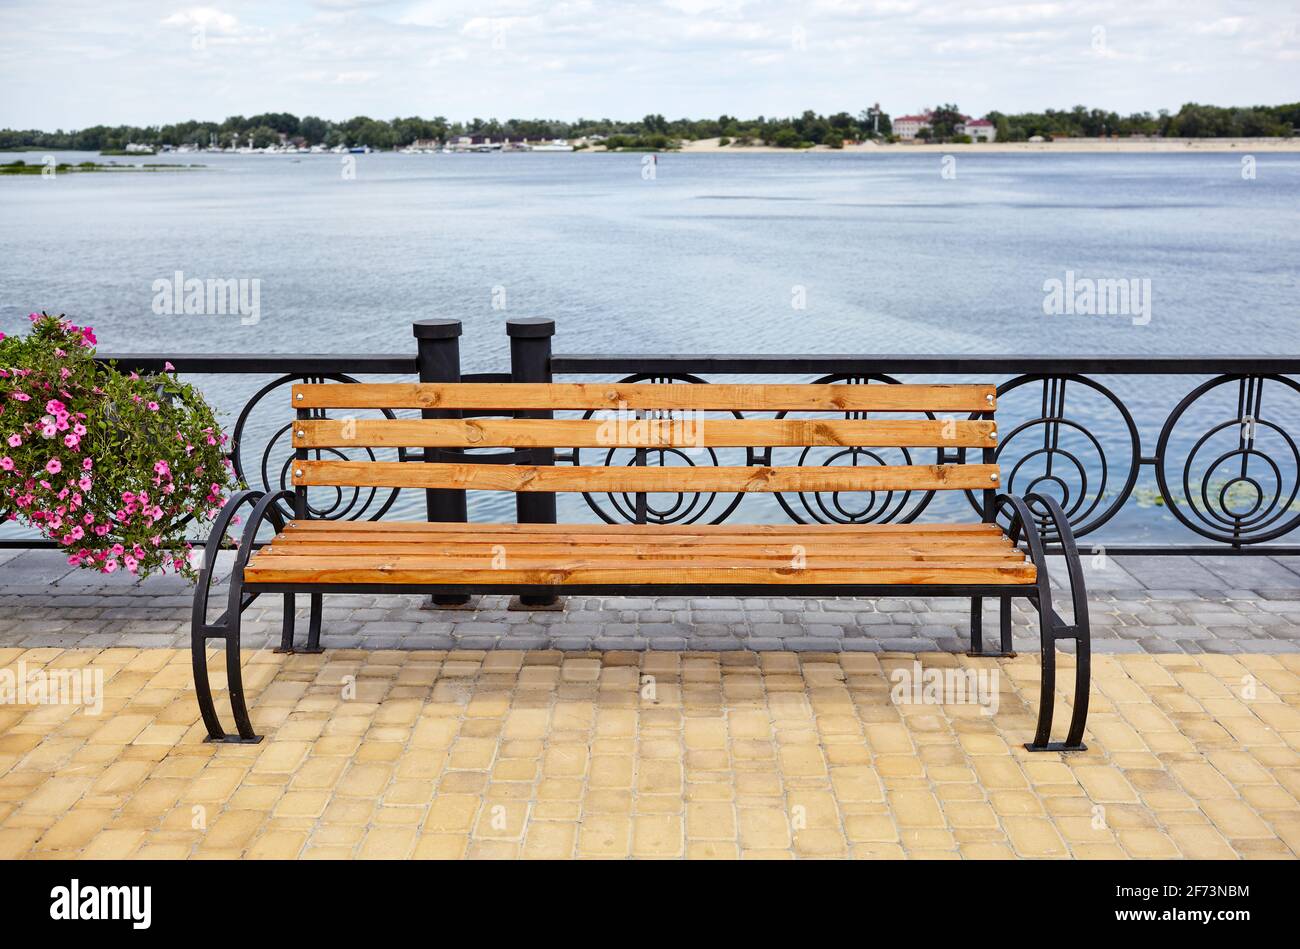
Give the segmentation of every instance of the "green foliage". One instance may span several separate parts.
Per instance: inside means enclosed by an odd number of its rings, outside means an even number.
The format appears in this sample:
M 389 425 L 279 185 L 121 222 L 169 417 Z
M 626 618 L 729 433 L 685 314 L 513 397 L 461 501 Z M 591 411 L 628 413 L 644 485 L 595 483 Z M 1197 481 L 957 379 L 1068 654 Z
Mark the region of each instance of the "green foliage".
M 777 147 L 784 148 L 798 148 L 803 147 L 804 143 L 799 133 L 792 128 L 783 128 L 776 131 L 771 140 L 771 144 Z
M 669 150 L 679 147 L 676 140 L 664 134 L 651 134 L 647 135 L 618 135 L 610 136 L 604 143 L 608 151 L 662 151 Z
M 1300 103 L 1275 106 L 1221 107 L 1187 103 L 1174 115 L 1163 109 L 1156 115 L 1146 112 L 1121 116 L 1117 113 L 1077 106 L 1067 111 L 1048 110 L 1042 113 L 1028 113 L 1013 115 L 992 112 L 986 117 L 995 123 L 998 140 L 1023 141 L 1037 134 L 1047 138 L 1117 136 L 1206 137 L 1267 137 L 1288 136 L 1300 121 Z
M 269 113 L 248 117 L 236 115 L 219 122 L 193 120 L 158 126 L 95 126 L 74 132 L 0 129 L 0 149 L 121 150 L 129 143 L 158 146 L 207 145 L 213 137 L 224 148 L 236 137 L 242 146 L 250 136 L 273 144 L 283 133 L 289 140 L 314 145 L 368 145 L 373 148 L 405 147 L 415 141 L 466 135 L 530 140 L 585 137 L 594 134 L 689 140 L 726 137 L 736 142 L 746 138 L 772 143 L 780 130 L 792 129 L 804 143 L 823 143 L 833 134 L 846 141 L 871 138 L 876 122 L 868 109 L 854 115 L 843 111 L 825 116 L 809 110 L 796 117 L 758 117 L 748 120 L 725 114 L 715 119 L 667 119 L 661 114 L 648 114 L 639 121 L 579 118 L 573 121 L 542 119 L 473 119 L 468 122 L 451 122 L 443 116 L 382 119 L 360 116 L 337 122 L 314 116 L 300 118 L 290 113 Z M 1095 137 L 1103 135 L 1218 136 L 1248 137 L 1289 135 L 1300 123 L 1300 102 L 1273 106 L 1221 107 L 1187 103 L 1176 114 L 1143 112 L 1122 116 L 1115 112 L 1078 105 L 1071 109 L 1019 114 L 989 113 L 986 117 L 995 123 L 1000 141 L 1023 141 L 1034 135 Z M 948 104 L 936 109 L 933 136 L 943 139 L 955 134 L 957 106 Z M 882 112 L 878 118 L 879 135 L 887 139 L 893 134 L 891 116 Z
M 192 579 L 196 574 L 188 558 L 187 523 L 193 518 L 210 518 L 218 512 L 227 492 L 237 487 L 221 447 L 226 440 L 210 407 L 193 387 L 178 380 L 173 372 L 141 377 L 95 361 L 93 330 L 47 314 L 32 314 L 32 329 L 26 336 L 0 338 L 0 500 L 7 517 L 31 526 L 66 550 L 70 564 L 110 573 L 122 568 L 141 577 L 169 568 Z
M 964 116 L 955 104 L 949 103 L 934 109 L 931 115 L 931 138 L 940 141 L 951 141 L 956 134 L 956 127 L 964 122 Z

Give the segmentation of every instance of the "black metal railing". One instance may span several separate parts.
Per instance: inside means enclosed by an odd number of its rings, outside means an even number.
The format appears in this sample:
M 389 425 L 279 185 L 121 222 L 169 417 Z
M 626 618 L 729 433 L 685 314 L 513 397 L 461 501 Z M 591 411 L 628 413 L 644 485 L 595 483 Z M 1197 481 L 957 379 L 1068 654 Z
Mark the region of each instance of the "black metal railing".
M 1006 492 L 1050 494 L 1059 501 L 1082 546 L 1124 554 L 1300 554 L 1300 546 L 1290 544 L 1300 523 L 1300 383 L 1300 356 L 1225 356 L 629 355 L 550 354 L 550 321 L 511 321 L 512 371 L 466 374 L 459 371 L 458 321 L 417 323 L 417 354 L 246 355 L 242 354 L 106 354 L 124 368 L 158 372 L 169 362 L 180 374 L 242 378 L 271 377 L 242 402 L 232 434 L 231 454 L 238 476 L 251 486 L 275 491 L 287 485 L 292 459 L 288 386 L 303 381 L 356 381 L 359 377 L 394 376 L 431 381 L 538 381 L 580 378 L 705 383 L 718 376 L 765 380 L 888 384 L 901 381 L 997 381 L 1000 439 L 996 452 Z M 886 496 L 863 492 L 860 499 L 813 495 L 777 496 L 777 515 L 804 522 L 864 523 L 914 520 L 927 510 L 935 517 L 960 517 L 977 500 L 924 493 Z M 655 499 L 584 495 L 589 511 L 607 521 L 642 520 L 663 523 L 716 523 L 734 516 L 741 498 L 687 495 Z M 379 519 L 392 511 L 400 491 L 357 490 L 349 495 L 338 489 L 332 498 L 312 499 L 312 516 L 342 519 Z M 916 457 L 905 449 L 802 449 L 797 464 L 886 464 L 888 450 Z M 722 464 L 715 451 L 688 459 L 671 449 L 638 449 L 634 461 L 607 451 L 598 464 Z M 1152 544 L 1108 543 L 1103 527 L 1124 522 L 1130 534 L 1142 534 L 1153 508 L 1166 513 L 1162 537 Z M 428 492 L 427 517 L 456 521 L 465 517 L 464 492 Z M 556 508 L 535 497 L 516 513 L 522 521 L 554 520 Z M 770 449 L 741 449 L 741 464 L 782 464 Z M 578 451 L 556 452 L 532 463 L 577 463 Z M 50 542 L 16 537 L 0 541 L 2 547 L 50 547 Z M 934 463 L 962 459 L 961 450 L 937 449 Z M 396 458 L 434 460 L 431 454 L 393 450 Z M 469 453 L 463 460 L 492 460 Z M 260 409 L 267 421 L 253 421 Z
M 1300 356 L 1223 356 L 789 355 L 651 355 L 555 355 L 551 369 L 556 376 L 623 376 L 626 380 L 708 382 L 715 376 L 814 377 L 817 382 L 997 381 L 1000 440 L 995 456 L 1003 468 L 1003 489 L 1011 494 L 1046 493 L 1058 499 L 1077 538 L 1094 549 L 1123 554 L 1297 554 L 1300 548 L 1285 544 L 1300 524 L 1300 411 Z M 933 493 L 914 498 L 883 496 L 851 511 L 818 497 L 777 498 L 785 512 L 795 521 L 846 522 L 912 521 L 936 502 Z M 1098 530 L 1137 505 L 1167 510 L 1184 531 L 1184 539 L 1149 544 L 1105 543 Z M 823 463 L 887 463 L 878 453 L 857 449 L 826 451 Z M 771 463 L 769 452 L 750 452 L 750 463 Z M 1049 523 L 1040 526 L 1049 541 L 1056 541 Z M 935 462 L 958 459 L 939 449 Z M 798 463 L 816 464 L 805 449 Z M 967 496 L 972 509 L 979 510 L 976 497 Z M 1142 491 L 1143 474 L 1152 483 Z

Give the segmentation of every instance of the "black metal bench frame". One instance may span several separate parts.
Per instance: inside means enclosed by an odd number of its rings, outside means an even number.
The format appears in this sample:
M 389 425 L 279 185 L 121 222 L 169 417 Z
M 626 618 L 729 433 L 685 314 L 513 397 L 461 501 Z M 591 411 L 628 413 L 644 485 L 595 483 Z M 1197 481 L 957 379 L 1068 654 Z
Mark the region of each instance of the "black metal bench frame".
M 222 510 L 209 537 L 193 604 L 192 655 L 196 694 L 209 742 L 259 743 L 251 722 L 243 689 L 240 656 L 242 612 L 264 593 L 284 595 L 281 641 L 276 653 L 319 653 L 324 593 L 469 595 L 504 594 L 545 599 L 560 595 L 707 595 L 764 596 L 779 590 L 781 595 L 824 598 L 897 596 L 966 597 L 971 598 L 971 648 L 967 655 L 979 657 L 1013 656 L 1011 601 L 1017 597 L 1028 599 L 1038 613 L 1041 650 L 1041 682 L 1037 727 L 1033 741 L 1023 746 L 1031 752 L 1069 752 L 1087 750 L 1083 740 L 1089 701 L 1091 656 L 1087 597 L 1079 555 L 1068 520 L 1056 500 L 1036 493 L 1022 498 L 1000 493 L 986 509 L 985 521 L 991 522 L 997 512 L 1010 518 L 1008 533 L 1014 544 L 1021 545 L 1038 571 L 1034 585 L 959 584 L 867 585 L 765 585 L 639 584 L 552 586 L 505 584 L 414 585 L 400 584 L 246 584 L 242 573 L 256 546 L 257 532 L 267 522 L 279 533 L 287 522 L 279 504 L 290 501 L 298 519 L 307 517 L 305 489 L 272 491 L 248 490 L 234 495 Z M 207 622 L 209 594 L 218 555 L 235 515 L 247 505 L 253 506 L 238 544 L 230 578 L 226 610 L 214 622 Z M 1056 681 L 1056 644 L 1064 639 L 1076 644 L 1074 704 L 1065 741 L 1051 741 Z M 1049 524 L 1059 541 L 1067 568 L 1074 619 L 1068 623 L 1055 611 L 1040 524 Z M 218 639 L 224 642 L 229 695 L 236 733 L 226 733 L 217 716 L 207 669 L 208 643 Z M 1000 600 L 1000 651 L 990 653 L 983 650 L 982 601 L 986 597 Z M 305 593 L 311 598 L 306 646 L 295 646 L 296 595 Z

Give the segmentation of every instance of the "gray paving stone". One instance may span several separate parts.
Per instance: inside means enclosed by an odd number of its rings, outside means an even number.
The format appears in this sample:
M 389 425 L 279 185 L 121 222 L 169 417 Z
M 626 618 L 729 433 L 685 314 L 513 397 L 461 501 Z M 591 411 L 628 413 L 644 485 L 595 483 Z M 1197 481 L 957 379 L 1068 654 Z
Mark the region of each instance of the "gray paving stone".
M 789 597 L 574 597 L 562 599 L 560 611 L 511 611 L 506 596 L 482 596 L 454 609 L 427 609 L 428 597 L 404 594 L 326 596 L 323 643 L 329 648 L 354 647 L 416 649 L 460 648 L 673 649 L 716 651 L 735 649 L 965 651 L 969 640 L 969 600 L 957 597 L 908 597 L 808 599 Z M 1300 558 L 1223 557 L 1213 558 L 1116 558 L 1096 574 L 1089 597 L 1096 651 L 1300 651 Z M 170 578 L 135 582 L 133 578 L 69 570 L 56 553 L 29 551 L 0 559 L 0 646 L 186 646 L 192 590 Z M 244 643 L 257 647 L 279 642 L 281 598 L 268 594 L 244 613 Z M 1037 616 L 1026 601 L 1015 600 L 1012 617 L 1017 650 L 1038 650 Z M 985 602 L 985 640 L 992 646 L 998 631 L 996 602 Z M 303 641 L 308 617 L 306 597 L 298 598 L 298 641 Z M 226 591 L 213 588 L 213 619 Z M 1068 602 L 1058 595 L 1057 609 L 1069 617 Z

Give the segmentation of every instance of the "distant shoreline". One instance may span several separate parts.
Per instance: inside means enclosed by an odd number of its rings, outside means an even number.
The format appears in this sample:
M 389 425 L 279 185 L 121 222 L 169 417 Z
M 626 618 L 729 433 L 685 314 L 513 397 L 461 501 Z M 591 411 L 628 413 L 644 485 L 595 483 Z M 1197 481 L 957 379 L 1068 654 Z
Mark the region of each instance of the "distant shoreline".
M 1048 142 L 1002 142 L 959 144 L 887 144 L 867 143 L 834 149 L 819 145 L 808 149 L 792 149 L 761 145 L 719 147 L 717 138 L 683 142 L 679 153 L 707 153 L 711 154 L 738 153 L 780 153 L 803 152 L 861 154 L 960 153 L 1169 153 L 1192 152 L 1300 152 L 1300 138 L 1184 138 L 1162 139 L 1091 139 L 1069 138 Z

